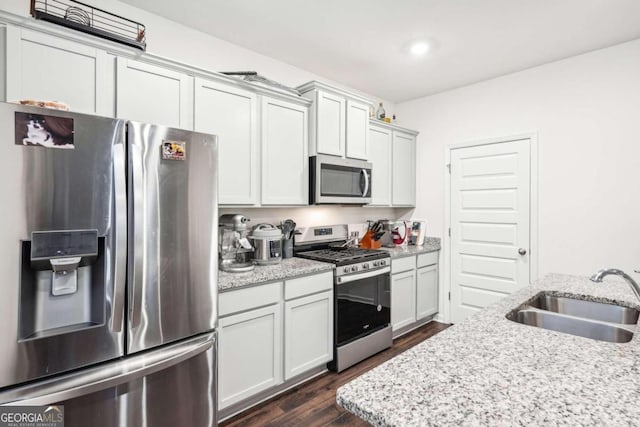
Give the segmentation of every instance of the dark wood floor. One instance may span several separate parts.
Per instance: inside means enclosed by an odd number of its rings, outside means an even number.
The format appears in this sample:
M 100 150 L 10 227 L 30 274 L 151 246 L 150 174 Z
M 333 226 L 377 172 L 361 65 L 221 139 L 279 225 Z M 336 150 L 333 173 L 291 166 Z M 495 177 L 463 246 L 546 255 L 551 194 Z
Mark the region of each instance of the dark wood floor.
M 432 322 L 415 330 L 395 340 L 392 347 L 338 374 L 331 372 L 322 375 L 292 389 L 283 394 L 233 417 L 220 424 L 222 427 L 241 426 L 297 427 L 302 426 L 369 426 L 366 422 L 347 412 L 335 402 L 337 388 L 373 368 L 447 328 L 448 324 Z

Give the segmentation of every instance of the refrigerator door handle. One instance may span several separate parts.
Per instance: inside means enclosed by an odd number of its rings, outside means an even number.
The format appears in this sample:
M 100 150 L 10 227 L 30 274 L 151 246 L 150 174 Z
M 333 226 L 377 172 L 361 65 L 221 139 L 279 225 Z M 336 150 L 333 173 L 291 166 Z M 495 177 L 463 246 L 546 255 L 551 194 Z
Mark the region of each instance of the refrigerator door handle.
M 126 268 L 127 228 L 126 174 L 125 165 L 125 157 L 124 144 L 121 143 L 114 146 L 113 156 L 114 172 L 115 200 L 115 261 L 113 291 L 111 321 L 111 331 L 118 332 L 122 331 L 124 301 L 125 297 Z
M 214 346 L 214 334 L 207 334 L 166 348 L 162 350 L 131 357 L 127 359 L 113 362 L 97 367 L 79 371 L 62 377 L 37 384 L 32 384 L 4 392 L 0 392 L 0 405 L 48 405 L 69 400 L 114 387 L 134 380 L 172 367 L 182 362 L 197 356 L 207 351 Z
M 130 294 L 131 298 L 130 307 L 131 312 L 130 317 L 131 323 L 130 328 L 133 329 L 139 326 L 140 322 L 142 306 L 143 266 L 143 251 L 145 243 L 145 231 L 142 224 L 144 213 L 143 186 L 144 182 L 142 174 L 143 162 L 141 148 L 132 143 L 130 144 L 132 187 L 130 193 L 134 207 L 130 213 L 133 223 L 131 233 L 133 241 L 129 248 L 130 254 L 130 263 L 129 267 L 131 271 Z

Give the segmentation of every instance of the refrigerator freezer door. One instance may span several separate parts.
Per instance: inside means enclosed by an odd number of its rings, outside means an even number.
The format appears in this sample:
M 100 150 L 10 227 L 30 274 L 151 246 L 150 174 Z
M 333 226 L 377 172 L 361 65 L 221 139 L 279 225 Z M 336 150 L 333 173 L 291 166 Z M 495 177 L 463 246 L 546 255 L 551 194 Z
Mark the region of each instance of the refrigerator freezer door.
M 64 405 L 65 425 L 69 427 L 122 427 L 137 426 L 144 427 L 185 426 L 208 427 L 217 425 L 216 412 L 216 344 L 215 333 L 202 335 L 149 352 L 86 369 L 42 382 L 0 392 L 0 405 Z
M 126 271 L 127 217 L 125 163 L 125 121 L 17 105 L 0 103 L 0 143 L 2 147 L 0 158 L 0 180 L 3 184 L 0 218 L 2 290 L 0 304 L 0 388 L 13 385 L 119 357 L 124 354 L 124 330 L 123 326 Z M 58 256 L 68 250 L 71 255 L 81 253 L 79 264 L 68 264 L 57 275 L 69 274 L 71 285 L 62 292 L 55 292 L 54 268 L 59 270 L 64 259 Z M 80 245 L 88 242 L 93 245 L 91 256 L 83 256 Z M 40 246 L 34 245 L 33 238 L 39 239 Z
M 217 315 L 217 144 L 215 136 L 128 121 L 127 137 L 129 150 L 129 213 L 130 223 L 129 246 L 128 328 L 127 352 L 132 353 L 212 330 L 216 327 Z

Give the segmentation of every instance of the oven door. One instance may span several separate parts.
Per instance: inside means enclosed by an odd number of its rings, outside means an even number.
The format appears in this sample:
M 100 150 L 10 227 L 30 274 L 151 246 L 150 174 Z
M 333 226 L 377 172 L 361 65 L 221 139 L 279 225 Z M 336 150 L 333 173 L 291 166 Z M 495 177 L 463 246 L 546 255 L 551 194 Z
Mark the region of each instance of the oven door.
M 371 203 L 371 179 L 372 167 L 371 163 L 358 160 L 344 159 L 323 155 L 310 157 L 310 203 L 315 204 L 355 204 L 359 205 Z
M 390 269 L 386 268 L 375 272 L 380 274 L 371 275 L 372 272 L 338 277 L 335 289 L 335 336 L 336 346 L 341 346 L 389 325 L 391 312 Z

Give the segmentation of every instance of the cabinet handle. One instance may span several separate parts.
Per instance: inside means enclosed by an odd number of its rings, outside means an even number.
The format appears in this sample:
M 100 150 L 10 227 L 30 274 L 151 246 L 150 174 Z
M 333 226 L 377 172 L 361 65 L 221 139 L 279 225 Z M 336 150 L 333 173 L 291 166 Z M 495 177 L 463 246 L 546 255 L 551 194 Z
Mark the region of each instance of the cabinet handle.
M 519 255 L 523 256 L 527 254 L 527 250 L 523 248 L 520 248 L 518 251 Z

